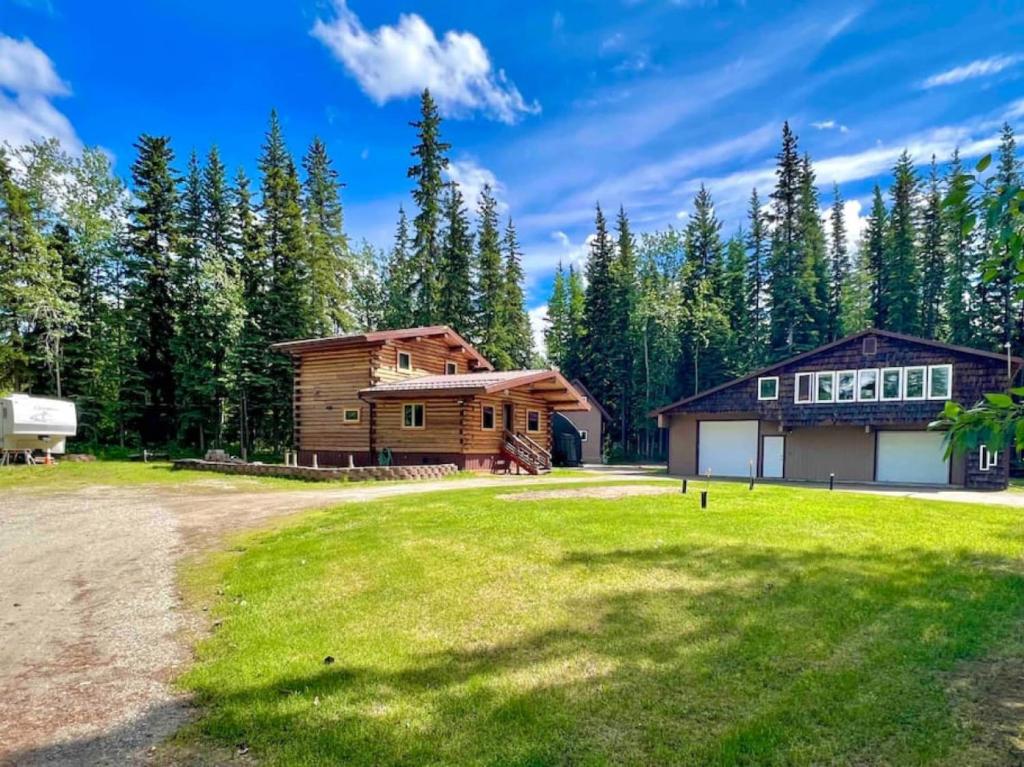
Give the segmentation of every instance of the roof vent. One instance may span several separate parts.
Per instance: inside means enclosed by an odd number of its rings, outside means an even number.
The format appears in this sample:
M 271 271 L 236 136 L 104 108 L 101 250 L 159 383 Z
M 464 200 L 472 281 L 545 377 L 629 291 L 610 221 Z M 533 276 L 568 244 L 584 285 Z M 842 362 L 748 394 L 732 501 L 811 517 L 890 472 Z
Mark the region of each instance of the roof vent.
M 864 355 L 872 356 L 877 354 L 877 338 L 873 336 L 870 336 L 863 339 L 863 343 L 862 350 Z

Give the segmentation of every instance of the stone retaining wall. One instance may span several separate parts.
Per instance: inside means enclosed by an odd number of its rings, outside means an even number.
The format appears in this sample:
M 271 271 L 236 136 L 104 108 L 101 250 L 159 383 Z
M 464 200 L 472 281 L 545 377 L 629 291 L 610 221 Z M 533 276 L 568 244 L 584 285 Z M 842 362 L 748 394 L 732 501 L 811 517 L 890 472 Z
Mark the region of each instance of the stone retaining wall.
M 174 461 L 174 469 L 188 469 L 238 475 L 283 477 L 313 481 L 415 480 L 436 479 L 457 473 L 459 468 L 454 464 L 397 466 L 371 466 L 347 468 L 315 468 L 304 466 L 289 466 L 281 464 L 261 464 L 205 461 L 197 459 L 183 459 Z

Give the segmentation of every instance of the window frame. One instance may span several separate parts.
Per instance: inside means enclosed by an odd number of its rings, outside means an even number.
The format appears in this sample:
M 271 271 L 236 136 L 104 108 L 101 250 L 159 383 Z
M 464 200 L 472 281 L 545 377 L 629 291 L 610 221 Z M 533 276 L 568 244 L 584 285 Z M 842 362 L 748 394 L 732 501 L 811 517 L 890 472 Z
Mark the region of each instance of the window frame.
M 497 427 L 496 414 L 495 405 L 481 405 L 481 419 L 480 421 L 481 429 L 485 431 L 494 431 Z M 490 411 L 491 423 L 490 427 L 486 425 L 486 418 L 488 410 Z
M 453 361 L 445 361 L 445 375 L 458 375 L 458 363 Z
M 397 350 L 396 369 L 405 372 L 413 372 L 413 360 L 411 351 Z M 408 361 L 408 366 L 403 366 L 402 363 L 403 355 Z
M 579 431 L 581 442 L 588 442 L 589 436 L 589 431 L 586 429 L 580 429 Z
M 953 366 L 950 362 L 945 364 L 933 365 L 928 365 L 927 384 L 926 391 L 928 400 L 950 400 L 952 396 L 953 380 Z M 932 388 L 933 376 L 934 370 L 944 369 L 948 372 L 946 392 L 944 395 L 937 396 L 932 393 Z
M 406 402 L 402 404 L 402 423 L 401 428 L 404 430 L 424 430 L 426 427 L 426 411 L 424 402 Z M 415 409 L 413 411 L 412 425 L 407 425 L 405 415 L 408 408 L 416 408 L 420 408 L 421 416 L 421 423 L 417 426 L 415 423 Z
M 526 412 L 526 429 L 527 433 L 541 433 L 541 411 L 533 409 L 528 409 Z M 536 428 L 531 428 L 530 421 L 533 414 L 536 414 Z
M 879 401 L 880 387 L 880 368 L 865 368 L 863 369 L 858 369 L 857 373 L 856 402 L 875 402 Z M 874 397 L 863 397 L 862 392 L 863 386 L 861 382 L 862 375 L 868 373 L 874 373 Z
M 988 449 L 987 445 L 983 444 L 979 446 L 979 471 L 986 472 L 990 471 L 998 466 L 999 453 Z
M 810 404 L 814 403 L 815 385 L 814 373 L 810 372 L 803 372 L 794 374 L 794 404 Z M 810 381 L 808 388 L 808 398 L 805 400 L 800 399 L 800 383 L 801 379 L 806 377 Z
M 928 391 L 928 365 L 913 365 L 903 367 L 903 401 L 923 401 L 927 399 Z M 911 396 L 908 391 L 909 375 L 911 371 L 922 371 L 923 376 L 920 396 Z
M 343 424 L 357 424 L 361 422 L 361 407 L 343 408 L 342 420 Z M 348 418 L 348 415 L 354 412 L 357 416 L 353 419 Z
M 879 397 L 879 401 L 890 402 L 902 401 L 903 390 L 904 368 L 900 367 L 886 367 L 880 369 L 878 391 Z M 885 396 L 885 374 L 895 372 L 899 375 L 897 389 L 897 393 L 895 397 L 889 397 Z
M 855 368 L 850 370 L 841 370 L 836 372 L 835 393 L 835 402 L 839 404 L 854 403 L 857 401 L 858 386 L 858 372 Z M 840 391 L 840 378 L 844 376 L 852 376 L 851 398 L 847 399 L 841 399 L 839 395 Z
M 814 373 L 814 383 L 813 400 L 814 404 L 826 404 L 835 402 L 836 392 L 835 383 L 836 385 L 836 375 L 835 371 L 819 371 Z M 824 400 L 820 396 L 820 380 L 827 378 L 831 380 L 831 387 L 830 398 Z
M 758 401 L 776 401 L 779 399 L 780 389 L 780 378 L 777 376 L 764 376 L 758 378 L 757 385 L 757 397 Z M 774 396 L 764 396 L 762 387 L 765 382 L 774 382 L 775 389 L 774 392 Z

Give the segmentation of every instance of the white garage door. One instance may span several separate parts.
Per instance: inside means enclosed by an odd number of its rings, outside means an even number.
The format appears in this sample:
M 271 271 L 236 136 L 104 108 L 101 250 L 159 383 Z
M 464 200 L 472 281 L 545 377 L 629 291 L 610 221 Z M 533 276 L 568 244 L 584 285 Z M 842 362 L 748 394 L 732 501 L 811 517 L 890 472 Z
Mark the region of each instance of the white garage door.
M 713 476 L 748 477 L 750 469 L 749 462 L 754 461 L 756 466 L 757 451 L 758 421 L 702 421 L 699 425 L 699 434 L 698 449 L 700 474 L 705 474 L 710 470 Z
M 941 484 L 949 484 L 949 463 L 944 457 L 943 434 L 935 432 L 915 431 L 879 431 L 877 445 L 877 480 L 881 482 Z

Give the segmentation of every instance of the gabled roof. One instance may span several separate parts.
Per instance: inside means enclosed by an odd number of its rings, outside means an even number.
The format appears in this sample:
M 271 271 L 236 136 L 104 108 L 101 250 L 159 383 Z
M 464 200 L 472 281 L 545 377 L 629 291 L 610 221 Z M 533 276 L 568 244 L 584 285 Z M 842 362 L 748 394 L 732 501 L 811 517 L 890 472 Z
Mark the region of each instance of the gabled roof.
M 493 370 L 493 365 L 464 338 L 448 326 L 440 325 L 393 330 L 384 330 L 281 342 L 273 344 L 271 349 L 295 355 L 300 355 L 308 352 L 362 345 L 377 345 L 396 340 L 411 340 L 442 337 L 446 338 L 453 351 L 461 350 L 474 360 L 478 369 Z
M 770 373 L 781 368 L 822 353 L 865 336 L 874 335 L 917 344 L 952 352 L 1005 362 L 1007 357 L 1002 354 L 960 346 L 891 331 L 869 328 L 754 371 L 746 375 L 721 384 L 652 411 L 649 415 L 654 417 L 692 403 L 712 394 L 733 386 Z M 1017 357 L 1010 357 L 1015 372 L 1024 366 L 1024 359 Z
M 576 389 L 582 393 L 590 404 L 596 408 L 604 420 L 611 421 L 611 416 L 603 406 L 589 391 L 579 379 L 573 379 L 572 384 Z
M 370 400 L 409 398 L 409 396 L 430 397 L 468 396 L 493 394 L 515 388 L 530 387 L 530 392 L 548 400 L 558 410 L 590 410 L 585 398 L 556 370 L 515 370 L 460 374 L 419 376 L 379 384 L 359 391 L 360 397 Z

